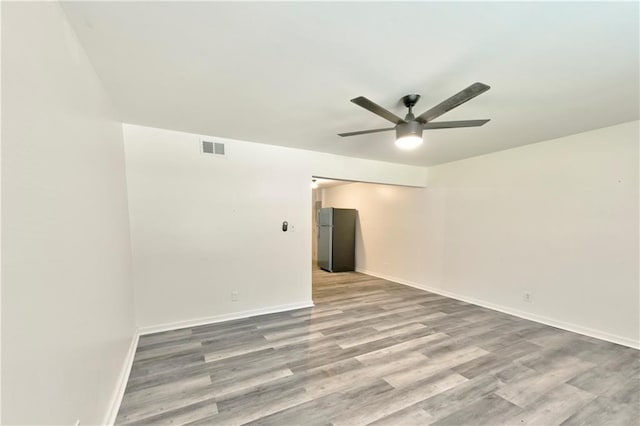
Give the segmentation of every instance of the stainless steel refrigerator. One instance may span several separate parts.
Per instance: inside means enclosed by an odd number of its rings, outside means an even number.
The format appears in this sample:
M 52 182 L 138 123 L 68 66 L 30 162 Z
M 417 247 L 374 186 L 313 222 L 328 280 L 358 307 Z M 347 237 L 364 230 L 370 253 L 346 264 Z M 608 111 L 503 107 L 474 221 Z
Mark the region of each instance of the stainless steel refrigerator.
M 318 266 L 323 269 L 330 272 L 342 272 L 355 270 L 355 235 L 356 213 L 356 209 L 320 208 L 318 212 L 317 222 L 318 226 L 318 249 L 317 254 Z

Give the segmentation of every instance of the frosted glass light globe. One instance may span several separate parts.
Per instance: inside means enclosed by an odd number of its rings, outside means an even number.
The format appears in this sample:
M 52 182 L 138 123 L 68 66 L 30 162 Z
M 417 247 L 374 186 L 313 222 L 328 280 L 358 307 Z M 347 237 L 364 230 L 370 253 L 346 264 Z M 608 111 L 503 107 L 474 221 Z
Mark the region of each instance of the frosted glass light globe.
M 400 148 L 406 150 L 414 149 L 421 145 L 423 141 L 422 137 L 414 135 L 409 135 L 397 139 L 395 142 L 395 145 Z

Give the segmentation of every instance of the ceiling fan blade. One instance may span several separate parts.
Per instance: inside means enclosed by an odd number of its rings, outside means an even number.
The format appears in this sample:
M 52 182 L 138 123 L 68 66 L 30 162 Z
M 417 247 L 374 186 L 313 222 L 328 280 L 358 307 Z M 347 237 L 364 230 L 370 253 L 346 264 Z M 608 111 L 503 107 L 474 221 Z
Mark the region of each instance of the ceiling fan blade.
M 422 125 L 423 129 L 438 129 L 455 128 L 474 127 L 478 127 L 483 125 L 490 121 L 489 119 L 483 119 L 479 120 L 472 120 L 450 121 L 436 122 L 426 123 Z
M 432 120 L 468 101 L 490 89 L 490 86 L 477 82 L 461 91 L 415 118 L 423 123 L 427 123 Z
M 358 135 L 373 133 L 388 131 L 396 129 L 394 128 L 396 127 L 392 127 L 390 128 L 386 128 L 369 130 L 343 133 L 338 134 L 339 136 L 344 137 Z
M 350 101 L 367 110 L 395 124 L 406 122 L 404 120 L 391 112 L 373 102 L 366 98 L 361 96 L 350 100 Z

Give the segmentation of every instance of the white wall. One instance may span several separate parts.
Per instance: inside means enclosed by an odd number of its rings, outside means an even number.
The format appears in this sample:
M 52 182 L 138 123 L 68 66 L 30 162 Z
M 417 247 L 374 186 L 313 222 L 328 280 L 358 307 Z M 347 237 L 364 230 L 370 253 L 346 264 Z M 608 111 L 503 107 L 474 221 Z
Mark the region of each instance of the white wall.
M 137 324 L 145 331 L 206 321 L 222 316 L 242 315 L 311 304 L 311 176 L 316 175 L 382 182 L 400 182 L 423 186 L 426 181 L 426 169 L 248 142 L 214 138 L 226 144 L 226 158 L 200 154 L 199 135 L 125 124 L 125 144 L 135 282 Z M 283 220 L 295 228 L 285 233 L 281 230 Z M 238 301 L 232 301 L 231 293 L 238 291 Z
M 426 208 L 426 188 L 414 188 L 399 186 L 354 183 L 323 189 L 323 207 L 354 208 L 358 210 L 358 218 L 356 224 L 356 266 L 359 271 L 367 271 L 405 279 L 409 277 L 416 282 L 425 282 L 426 272 L 424 266 L 424 256 L 427 243 L 426 238 L 426 223 L 424 219 Z
M 134 331 L 133 298 L 130 265 L 130 250 L 122 132 L 99 80 L 70 28 L 58 3 L 2 2 L 2 365 L 2 424 L 73 424 L 78 420 L 83 424 L 101 424 L 108 410 Z
M 564 327 L 629 345 L 638 346 L 640 317 L 638 230 L 638 121 L 429 168 L 429 183 L 426 189 L 357 184 L 325 189 L 325 206 L 358 208 L 362 230 L 359 234 L 357 264 L 359 269 Z M 531 292 L 531 303 L 523 301 L 523 292 Z

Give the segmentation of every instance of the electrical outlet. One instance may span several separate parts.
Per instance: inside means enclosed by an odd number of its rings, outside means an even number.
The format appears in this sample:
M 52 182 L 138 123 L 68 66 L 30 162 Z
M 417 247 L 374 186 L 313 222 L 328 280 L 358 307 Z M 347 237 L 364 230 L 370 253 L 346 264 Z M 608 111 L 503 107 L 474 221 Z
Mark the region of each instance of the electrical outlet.
M 238 291 L 232 291 L 231 294 L 231 301 L 238 301 Z
M 531 293 L 527 292 L 526 292 L 524 293 L 523 294 L 523 301 L 529 303 L 531 303 Z

